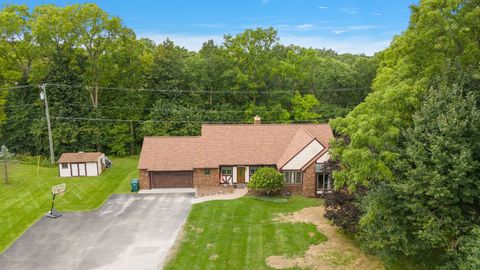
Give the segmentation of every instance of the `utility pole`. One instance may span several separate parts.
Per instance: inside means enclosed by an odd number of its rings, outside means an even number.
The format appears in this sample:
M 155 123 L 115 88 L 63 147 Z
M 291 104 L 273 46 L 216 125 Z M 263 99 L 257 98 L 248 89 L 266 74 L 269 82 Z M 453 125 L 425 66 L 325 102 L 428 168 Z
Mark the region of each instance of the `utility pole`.
M 45 108 L 47 124 L 48 134 L 49 141 L 50 157 L 50 162 L 52 166 L 55 162 L 52 134 L 51 127 L 49 111 L 47 96 L 46 88 L 46 84 L 43 84 L 39 86 L 42 90 L 41 94 L 40 92 L 40 97 L 45 103 Z

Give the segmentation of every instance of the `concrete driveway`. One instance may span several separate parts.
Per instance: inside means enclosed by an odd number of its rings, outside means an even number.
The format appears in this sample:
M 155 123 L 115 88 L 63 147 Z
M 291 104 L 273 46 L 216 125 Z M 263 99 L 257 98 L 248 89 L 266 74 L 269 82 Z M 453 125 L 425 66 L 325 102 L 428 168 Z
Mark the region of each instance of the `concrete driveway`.
M 56 219 L 42 218 L 35 224 L 8 249 L 0 255 L 0 266 L 1 270 L 20 269 L 50 270 L 61 269 L 161 269 L 165 258 L 188 214 L 193 196 L 192 194 L 160 194 L 114 195 L 99 209 L 93 212 L 79 213 L 64 213 L 62 217 Z

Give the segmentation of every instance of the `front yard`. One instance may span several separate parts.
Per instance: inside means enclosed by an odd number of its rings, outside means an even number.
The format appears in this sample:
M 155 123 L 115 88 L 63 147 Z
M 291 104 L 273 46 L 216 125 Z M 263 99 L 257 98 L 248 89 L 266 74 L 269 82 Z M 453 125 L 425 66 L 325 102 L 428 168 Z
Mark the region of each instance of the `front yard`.
M 128 193 L 130 188 L 129 181 L 139 176 L 136 167 L 138 163 L 138 158 L 120 158 L 113 160 L 113 167 L 105 171 L 101 176 L 91 177 L 59 178 L 57 167 L 44 167 L 31 164 L 14 164 L 10 169 L 10 184 L 6 185 L 2 182 L 0 186 L 0 253 L 17 239 L 20 235 L 49 210 L 51 202 L 51 186 L 61 183 L 67 183 L 67 191 L 65 195 L 56 199 L 56 209 L 60 211 L 84 211 L 96 209 L 113 193 Z
M 176 254 L 166 266 L 165 269 L 270 269 L 265 262 L 268 257 L 275 255 L 297 256 L 303 254 L 312 245 L 318 244 L 326 240 L 325 236 L 318 232 L 315 225 L 307 223 L 289 223 L 275 221 L 274 217 L 279 214 L 289 213 L 300 210 L 306 207 L 320 206 L 321 201 L 317 199 L 309 199 L 301 197 L 293 197 L 286 201 L 266 201 L 251 197 L 242 197 L 244 198 L 228 201 L 214 201 L 198 204 L 193 206 L 187 222 L 184 226 L 184 235 Z

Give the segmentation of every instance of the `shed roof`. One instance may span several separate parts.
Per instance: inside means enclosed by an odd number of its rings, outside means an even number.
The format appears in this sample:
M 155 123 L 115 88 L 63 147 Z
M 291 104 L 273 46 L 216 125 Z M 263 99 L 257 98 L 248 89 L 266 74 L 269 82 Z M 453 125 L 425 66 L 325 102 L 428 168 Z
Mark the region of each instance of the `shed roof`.
M 63 153 L 60 157 L 58 161 L 58 163 L 63 163 L 82 162 L 96 162 L 100 158 L 103 153 L 99 152 L 78 152 L 76 153 Z

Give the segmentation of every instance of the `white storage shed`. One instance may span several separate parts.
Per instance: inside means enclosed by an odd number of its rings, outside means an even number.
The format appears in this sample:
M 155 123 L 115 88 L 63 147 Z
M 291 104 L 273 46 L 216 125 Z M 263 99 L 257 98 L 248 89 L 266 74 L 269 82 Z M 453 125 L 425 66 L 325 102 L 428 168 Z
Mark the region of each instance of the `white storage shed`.
M 106 167 L 106 162 L 104 153 L 99 152 L 80 152 L 76 153 L 63 153 L 58 161 L 59 175 L 61 177 L 93 176 L 97 176 L 101 174 Z

